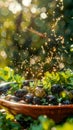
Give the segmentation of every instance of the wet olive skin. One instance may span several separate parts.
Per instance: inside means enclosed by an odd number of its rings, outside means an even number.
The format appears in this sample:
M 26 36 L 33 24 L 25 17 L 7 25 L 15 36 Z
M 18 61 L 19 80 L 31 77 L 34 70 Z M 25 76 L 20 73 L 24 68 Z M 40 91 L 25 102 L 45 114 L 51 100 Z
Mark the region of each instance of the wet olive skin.
M 40 105 L 41 103 L 41 99 L 38 97 L 34 96 L 32 102 L 32 104 L 37 105 L 35 104 Z
M 59 84 L 54 84 L 53 86 L 52 84 L 51 90 L 52 94 L 58 94 L 64 90 L 62 86 Z
M 21 98 L 26 94 L 29 92 L 25 89 L 20 89 L 16 91 L 15 91 L 14 95 L 17 97 Z
M 46 97 L 47 99 L 48 104 L 58 105 L 58 103 L 57 98 L 53 95 L 49 95 Z
M 32 103 L 33 98 L 33 94 L 31 93 L 29 93 L 24 96 L 24 101 L 27 103 Z

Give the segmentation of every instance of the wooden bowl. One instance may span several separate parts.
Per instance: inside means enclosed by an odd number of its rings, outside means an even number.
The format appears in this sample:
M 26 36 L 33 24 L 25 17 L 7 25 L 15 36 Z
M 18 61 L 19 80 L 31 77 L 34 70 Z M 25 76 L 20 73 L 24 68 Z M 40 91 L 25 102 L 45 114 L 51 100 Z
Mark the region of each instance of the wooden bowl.
M 44 105 L 33 105 L 18 103 L 16 103 L 2 99 L 0 99 L 0 105 L 5 107 L 9 109 L 8 110 L 15 114 L 22 114 L 33 117 L 35 120 L 38 116 L 42 115 L 46 115 L 50 118 L 51 118 L 57 123 L 61 122 L 62 120 L 69 116 L 73 114 L 73 105 L 59 105 L 61 106 L 57 105 L 52 106 Z

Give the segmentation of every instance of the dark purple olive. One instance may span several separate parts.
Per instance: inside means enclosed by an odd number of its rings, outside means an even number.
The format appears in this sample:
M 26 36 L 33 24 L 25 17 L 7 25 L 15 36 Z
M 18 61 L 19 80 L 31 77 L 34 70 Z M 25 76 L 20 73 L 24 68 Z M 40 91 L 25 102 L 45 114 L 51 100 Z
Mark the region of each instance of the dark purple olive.
M 4 94 L 7 93 L 7 91 L 12 87 L 10 85 L 7 85 L 0 87 L 0 96 L 3 92 Z
M 34 96 L 32 102 L 34 105 L 36 104 L 40 105 L 41 103 L 41 99 L 38 97 Z
M 21 98 L 14 96 L 10 99 L 15 101 L 18 102 L 22 99 Z
M 53 86 L 52 84 L 51 90 L 52 94 L 58 94 L 64 90 L 62 86 L 59 84 L 54 84 Z
M 46 102 L 47 100 L 48 104 L 57 105 L 58 103 L 57 98 L 53 95 L 48 95 L 46 98 Z
M 17 97 L 21 98 L 26 94 L 29 92 L 25 89 L 20 89 L 16 91 L 15 91 L 14 95 Z
M 61 102 L 61 103 L 65 105 L 67 105 L 71 104 L 71 101 L 68 99 L 64 100 Z
M 33 94 L 31 93 L 27 93 L 24 97 L 24 101 L 27 103 L 32 103 L 33 98 Z

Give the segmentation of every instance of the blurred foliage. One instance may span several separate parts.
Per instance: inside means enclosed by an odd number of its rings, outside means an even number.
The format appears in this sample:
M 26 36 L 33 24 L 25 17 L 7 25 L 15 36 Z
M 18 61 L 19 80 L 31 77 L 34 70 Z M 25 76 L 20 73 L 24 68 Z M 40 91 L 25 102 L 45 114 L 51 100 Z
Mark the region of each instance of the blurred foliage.
M 49 88 L 50 89 L 53 84 L 60 84 L 67 87 L 69 90 L 69 88 L 72 89 L 73 87 L 73 73 L 69 68 L 68 70 L 59 72 L 55 72 L 49 73 L 51 72 L 46 72 L 43 78 L 42 77 L 42 82 L 44 86 L 44 88 L 47 88 L 45 89 Z
M 16 122 L 14 120 L 8 119 L 6 118 L 6 114 L 4 114 L 0 112 L 0 129 L 3 130 L 7 129 L 8 130 L 21 130 L 22 129 L 20 125 Z
M 16 90 L 20 89 L 22 85 L 25 80 L 23 76 L 20 75 L 15 73 L 14 70 L 6 66 L 2 68 L 0 68 L 0 83 L 9 82 L 11 84 L 11 88 L 8 92 L 8 94 L 13 94 Z
M 24 77 L 20 76 L 22 75 L 16 74 L 15 74 L 14 70 L 6 66 L 4 68 L 0 68 L 0 82 L 3 82 L 1 81 L 6 82 L 14 82 L 22 85 L 22 84 L 24 81 Z
M 73 117 L 70 117 L 66 119 L 67 120 L 59 124 L 56 124 L 53 120 L 48 118 L 47 116 L 43 115 L 44 116 L 39 116 L 37 120 L 36 118 L 36 120 L 31 118 L 32 117 L 27 116 L 27 117 L 23 115 L 19 114 L 15 116 L 15 120 L 14 120 L 10 118 L 7 119 L 7 114 L 4 114 L 0 112 L 0 128 L 1 130 L 5 130 L 6 127 L 7 129 L 8 130 L 25 130 L 23 129 L 28 130 L 72 130 L 73 128 Z M 23 128 L 23 126 L 21 126 L 20 122 L 17 121 L 21 119 L 22 121 L 22 118 L 27 125 L 28 121 L 29 123 L 30 121 L 29 126 L 30 127 L 24 128 L 25 126 L 25 124 Z
M 53 120 L 48 118 L 47 116 L 39 116 L 38 120 L 35 122 L 34 120 L 34 123 L 29 126 L 31 127 L 27 130 L 72 130 L 73 128 L 73 117 L 68 118 L 66 121 L 60 124 L 55 124 Z
M 42 1 L 36 0 L 0 0 L 0 67 L 4 67 L 6 65 L 12 67 L 17 73 L 21 73 L 22 74 L 27 78 L 40 78 L 43 76 L 44 72 L 48 71 L 52 72 L 53 71 L 60 71 L 69 68 L 73 70 L 73 59 L 72 61 L 73 53 L 73 4 L 72 0 L 55 0 L 57 1 L 49 0 L 40 0 Z

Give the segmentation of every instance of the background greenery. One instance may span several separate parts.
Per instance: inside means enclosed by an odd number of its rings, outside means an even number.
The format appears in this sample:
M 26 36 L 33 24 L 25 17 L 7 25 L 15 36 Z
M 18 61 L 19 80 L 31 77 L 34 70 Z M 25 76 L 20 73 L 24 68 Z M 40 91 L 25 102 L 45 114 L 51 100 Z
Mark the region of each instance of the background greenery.
M 21 74 L 25 76 L 27 78 L 41 78 L 44 73 L 44 72 L 48 71 L 52 72 L 53 71 L 60 71 L 69 68 L 73 70 L 73 59 L 72 61 L 73 53 L 73 4 L 72 0 L 39 0 L 27 0 L 29 4 L 26 3 L 26 0 L 0 0 L 0 67 L 8 66 L 13 68 L 16 72 Z

